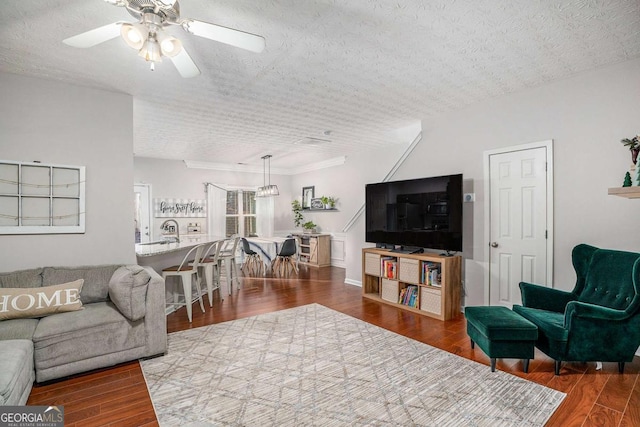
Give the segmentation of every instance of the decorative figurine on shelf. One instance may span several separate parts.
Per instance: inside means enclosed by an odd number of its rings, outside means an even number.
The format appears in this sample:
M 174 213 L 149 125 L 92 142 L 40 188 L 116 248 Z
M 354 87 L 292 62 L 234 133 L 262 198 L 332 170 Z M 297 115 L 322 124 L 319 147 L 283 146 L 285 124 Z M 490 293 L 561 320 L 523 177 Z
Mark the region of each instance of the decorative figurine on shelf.
M 631 177 L 629 172 L 626 172 L 624 180 L 622 187 L 630 187 L 632 186 L 632 182 Z
M 640 156 L 638 156 L 638 158 L 636 162 L 635 171 L 635 173 L 633 185 L 638 186 L 640 186 Z

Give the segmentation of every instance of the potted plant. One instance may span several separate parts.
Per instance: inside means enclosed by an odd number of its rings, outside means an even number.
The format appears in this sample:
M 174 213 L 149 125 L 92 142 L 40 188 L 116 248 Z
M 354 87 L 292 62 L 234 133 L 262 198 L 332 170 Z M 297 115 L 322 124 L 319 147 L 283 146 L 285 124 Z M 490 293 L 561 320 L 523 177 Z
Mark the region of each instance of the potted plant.
M 295 200 L 291 201 L 292 211 L 294 215 L 294 223 L 296 227 L 299 227 L 303 225 L 304 218 L 302 214 L 302 206 L 299 200 Z
M 337 200 L 337 198 L 332 197 L 328 197 L 329 208 L 331 209 L 335 209 Z
M 330 197 L 324 196 L 323 197 L 322 195 L 321 200 L 324 206 L 324 209 L 329 209 L 329 203 Z
M 640 135 L 636 135 L 635 137 L 631 138 L 632 139 L 626 138 L 621 140 L 624 146 L 628 147 L 631 152 L 632 158 L 632 163 L 635 164 L 637 160 L 638 155 L 640 152 Z
M 317 225 L 311 221 L 309 221 L 302 224 L 302 226 L 304 229 L 304 233 L 315 233 Z

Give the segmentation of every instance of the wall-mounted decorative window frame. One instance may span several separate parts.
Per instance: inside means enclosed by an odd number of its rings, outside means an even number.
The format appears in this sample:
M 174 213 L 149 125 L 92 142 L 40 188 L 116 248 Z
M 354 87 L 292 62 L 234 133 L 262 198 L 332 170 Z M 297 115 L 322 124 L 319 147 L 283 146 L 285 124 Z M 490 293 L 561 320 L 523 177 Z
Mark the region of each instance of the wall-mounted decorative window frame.
M 85 233 L 85 167 L 49 164 L 34 162 L 20 162 L 0 160 L 0 234 L 42 234 L 65 233 Z

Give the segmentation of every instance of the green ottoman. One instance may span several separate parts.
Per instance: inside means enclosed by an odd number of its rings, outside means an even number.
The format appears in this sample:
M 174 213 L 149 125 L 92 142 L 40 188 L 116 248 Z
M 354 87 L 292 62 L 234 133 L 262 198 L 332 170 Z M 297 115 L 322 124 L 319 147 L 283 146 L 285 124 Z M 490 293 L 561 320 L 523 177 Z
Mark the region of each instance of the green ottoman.
M 528 373 L 529 359 L 534 358 L 534 345 L 538 335 L 538 331 L 536 325 L 505 307 L 499 306 L 474 306 L 465 308 L 465 316 L 467 320 L 467 332 L 471 340 L 471 348 L 476 343 L 491 360 L 491 371 L 495 372 L 496 358 L 516 358 L 523 359 L 524 365 L 524 372 Z

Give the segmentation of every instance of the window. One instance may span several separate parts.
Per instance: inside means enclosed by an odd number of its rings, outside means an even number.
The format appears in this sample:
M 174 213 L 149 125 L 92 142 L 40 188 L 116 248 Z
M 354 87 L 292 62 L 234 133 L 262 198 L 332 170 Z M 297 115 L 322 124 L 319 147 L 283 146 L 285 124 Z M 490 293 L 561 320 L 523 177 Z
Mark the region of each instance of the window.
M 256 202 L 255 191 L 236 190 L 226 192 L 226 221 L 225 232 L 227 237 L 236 234 L 240 236 L 247 237 L 256 234 L 257 217 L 256 214 Z

